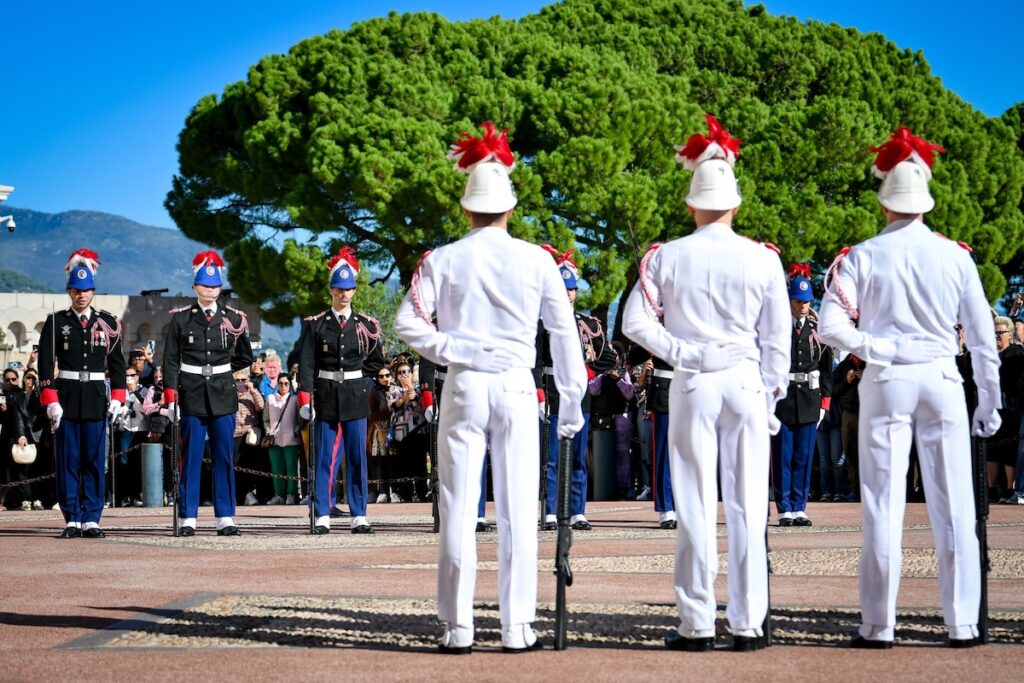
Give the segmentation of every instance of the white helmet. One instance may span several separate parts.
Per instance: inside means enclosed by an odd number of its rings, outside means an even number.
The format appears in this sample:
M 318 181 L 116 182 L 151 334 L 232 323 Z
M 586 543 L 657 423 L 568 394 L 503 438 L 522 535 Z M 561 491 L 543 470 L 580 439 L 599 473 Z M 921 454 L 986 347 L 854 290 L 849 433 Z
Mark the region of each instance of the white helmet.
M 725 159 L 713 158 L 700 162 L 695 168 L 686 202 L 692 209 L 714 211 L 733 209 L 741 204 L 741 200 L 736 179 L 731 165 Z
M 503 213 L 515 207 L 517 199 L 513 191 L 508 168 L 500 162 L 484 162 L 476 164 L 470 171 L 463 196 L 460 203 L 467 210 L 474 213 L 494 214 Z
M 887 174 L 877 194 L 879 202 L 888 209 L 897 213 L 910 214 L 926 213 L 934 208 L 935 202 L 930 193 L 928 182 L 931 174 L 928 168 L 910 159 L 897 163 Z

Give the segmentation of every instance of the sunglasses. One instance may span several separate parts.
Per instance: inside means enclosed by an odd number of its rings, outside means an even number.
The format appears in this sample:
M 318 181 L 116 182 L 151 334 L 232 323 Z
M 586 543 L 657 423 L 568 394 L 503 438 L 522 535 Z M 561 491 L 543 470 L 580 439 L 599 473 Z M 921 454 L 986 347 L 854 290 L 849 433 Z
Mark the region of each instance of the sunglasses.
M 995 335 L 997 338 L 1003 335 L 1008 335 L 1011 333 L 1008 331 L 997 331 L 996 330 Z
M 402 370 L 397 373 L 400 376 L 406 376 L 411 374 L 411 370 Z
M 290 385 L 290 381 L 284 380 L 278 382 L 278 386 L 279 385 L 287 386 Z
M 390 373 L 382 373 L 377 375 L 378 379 L 383 379 L 392 377 Z

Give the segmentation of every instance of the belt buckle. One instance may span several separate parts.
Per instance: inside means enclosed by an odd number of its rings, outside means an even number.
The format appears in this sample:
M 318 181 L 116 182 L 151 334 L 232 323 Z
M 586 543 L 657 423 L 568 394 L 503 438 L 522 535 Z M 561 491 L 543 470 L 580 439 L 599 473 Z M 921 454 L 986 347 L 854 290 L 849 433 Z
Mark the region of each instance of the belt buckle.
M 79 371 L 78 376 L 79 374 L 79 381 L 86 382 L 90 381 L 90 371 Z
M 201 373 L 204 378 L 208 378 L 213 376 L 213 367 L 209 365 L 203 365 L 202 368 Z

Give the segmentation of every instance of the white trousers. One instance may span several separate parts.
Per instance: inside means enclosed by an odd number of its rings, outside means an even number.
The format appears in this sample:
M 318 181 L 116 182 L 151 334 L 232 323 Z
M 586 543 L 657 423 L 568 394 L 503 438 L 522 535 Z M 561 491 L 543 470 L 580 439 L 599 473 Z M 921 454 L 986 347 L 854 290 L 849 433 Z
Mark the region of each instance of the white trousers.
M 674 580 L 676 600 L 680 618 L 679 633 L 689 638 L 714 636 L 716 608 L 714 585 L 718 570 L 716 465 L 719 469 L 728 535 L 728 603 L 726 611 L 731 631 L 752 631 L 760 635 L 768 604 L 765 535 L 767 521 L 770 451 L 765 391 L 757 363 L 745 362 L 733 368 L 716 373 L 676 373 L 670 389 L 669 448 L 672 489 L 677 511 L 678 527 Z
M 861 636 L 890 641 L 894 636 L 896 599 L 901 575 L 903 525 L 911 438 L 915 439 L 927 501 L 927 507 L 934 534 L 944 619 L 953 637 L 971 637 L 977 623 L 980 600 L 980 556 L 976 532 L 968 419 L 961 378 L 951 357 L 929 363 L 887 367 L 867 365 L 860 386 L 859 445 L 864 544 L 859 567 L 859 587 L 862 616 Z
M 536 392 L 530 370 L 519 367 L 496 375 L 464 369 L 449 369 L 439 416 L 438 450 L 441 528 L 438 585 L 439 619 L 452 625 L 471 642 L 477 558 L 475 529 L 485 449 L 490 449 L 498 538 L 498 573 L 500 616 L 502 626 L 532 622 L 535 618 L 537 587 L 537 503 L 539 480 L 539 428 Z

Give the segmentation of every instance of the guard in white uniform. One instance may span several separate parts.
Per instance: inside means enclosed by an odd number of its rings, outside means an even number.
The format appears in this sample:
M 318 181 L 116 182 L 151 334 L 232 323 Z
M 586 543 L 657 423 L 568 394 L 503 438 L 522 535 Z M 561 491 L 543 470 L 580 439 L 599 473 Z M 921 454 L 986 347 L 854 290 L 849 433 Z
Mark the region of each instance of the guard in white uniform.
M 859 444 L 864 540 L 859 572 L 862 624 L 851 646 L 884 649 L 893 646 L 896 598 L 900 578 L 906 478 L 911 440 L 916 442 L 938 557 L 940 590 L 951 647 L 967 647 L 976 643 L 980 598 L 979 548 L 975 528 L 968 420 L 961 378 L 954 361 L 958 351 L 957 321 L 965 328 L 980 400 L 973 421 L 975 435 L 990 436 L 999 428 L 1000 386 L 991 317 L 975 264 L 965 248 L 928 229 L 922 217 L 935 206 L 928 187 L 933 152 L 942 148 L 915 137 L 903 127 L 886 144 L 871 150 L 879 153 L 873 170 L 884 179 L 877 195 L 888 221 L 880 234 L 840 254 L 833 264 L 831 285 L 826 288 L 818 333 L 825 342 L 853 353 L 867 362 L 860 385 Z
M 674 581 L 680 624 L 665 640 L 670 649 L 701 651 L 713 649 L 715 631 L 717 556 L 716 529 L 717 515 L 716 466 L 720 466 L 721 490 L 728 529 L 728 619 L 735 651 L 755 650 L 764 645 L 762 626 L 768 606 L 765 534 L 768 507 L 769 427 L 777 401 L 786 391 L 790 358 L 790 313 L 783 268 L 777 254 L 766 246 L 736 234 L 730 226 L 741 202 L 733 169 L 740 145 L 709 115 L 710 138 L 694 134 L 676 157 L 694 173 L 686 201 L 698 227 L 693 234 L 650 249 L 641 262 L 640 277 L 624 308 L 623 333 L 675 368 L 669 395 L 669 450 L 672 490 L 679 521 Z
M 537 321 L 542 318 L 551 340 L 555 384 L 563 399 L 559 414 L 559 435 L 570 439 L 584 425 L 580 407 L 587 380 L 575 321 L 556 265 L 540 247 L 510 237 L 506 225 L 516 203 L 508 174 L 515 161 L 505 139 L 488 121 L 483 139 L 463 134 L 450 155 L 469 176 L 461 204 L 473 227 L 466 236 L 425 256 L 396 315 L 395 330 L 414 350 L 432 361 L 448 365 L 444 399 L 440 408 L 438 446 L 441 532 L 438 583 L 439 619 L 446 624 L 440 651 L 453 654 L 470 653 L 473 641 L 473 601 L 476 573 L 476 521 L 484 450 L 490 448 L 498 536 L 498 581 L 503 650 L 518 653 L 542 646 L 530 625 L 535 618 L 537 573 L 536 499 L 539 481 L 539 438 L 536 395 L 532 371 L 535 364 Z M 436 327 L 430 320 L 436 311 Z

